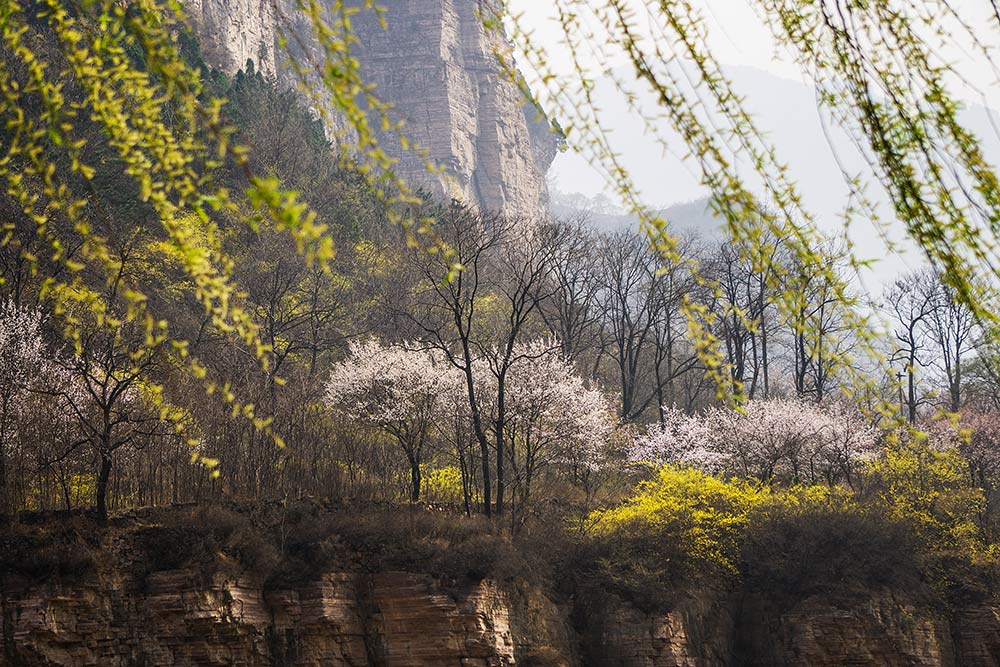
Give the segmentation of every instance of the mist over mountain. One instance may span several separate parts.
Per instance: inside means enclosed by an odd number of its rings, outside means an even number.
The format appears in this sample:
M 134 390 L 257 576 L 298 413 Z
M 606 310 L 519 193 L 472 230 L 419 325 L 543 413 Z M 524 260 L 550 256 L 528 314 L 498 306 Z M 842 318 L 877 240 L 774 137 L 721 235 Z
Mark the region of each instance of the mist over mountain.
M 624 228 L 639 230 L 639 219 L 618 206 L 604 193 L 588 196 L 581 193 L 568 193 L 553 191 L 550 196 L 550 212 L 556 217 L 562 219 L 571 219 L 582 216 L 596 229 L 611 231 Z M 724 221 L 713 213 L 710 207 L 710 197 L 704 196 L 693 200 L 664 207 L 657 211 L 658 215 L 669 221 L 672 229 L 683 235 L 698 235 L 721 238 L 724 234 Z
M 813 212 L 820 228 L 828 233 L 843 234 L 843 212 L 849 193 L 844 174 L 863 174 L 871 181 L 871 170 L 853 140 L 818 108 L 815 88 L 802 82 L 780 77 L 756 68 L 730 65 L 724 69 L 761 129 L 777 149 L 778 157 L 788 165 L 790 175 L 799 187 L 808 210 Z M 608 81 L 596 85 L 597 101 L 616 147 L 645 201 L 663 211 L 680 232 L 698 228 L 716 233 L 722 225 L 705 208 L 708 190 L 699 183 L 698 167 L 682 159 L 688 149 L 679 136 L 666 127 L 663 136 L 676 140 L 667 154 L 647 134 Z M 876 260 L 869 276 L 863 276 L 874 288 L 904 271 L 921 266 L 923 259 L 906 239 L 902 226 L 893 216 L 889 202 L 876 183 L 870 182 L 868 194 L 878 207 L 893 242 L 909 249 L 904 254 L 889 253 L 877 227 L 862 219 L 854 220 L 849 233 L 861 258 Z M 569 152 L 559 155 L 549 173 L 553 191 L 552 210 L 562 216 L 580 192 L 591 198 L 603 192 L 604 181 L 582 156 Z M 971 103 L 961 114 L 966 127 L 980 138 L 986 159 L 993 165 L 1000 161 L 1000 134 L 997 130 L 996 111 Z M 635 225 L 635 219 L 622 213 L 591 211 L 597 226 Z M 751 183 L 752 166 L 748 162 L 737 164 Z M 652 108 L 652 98 L 645 101 Z

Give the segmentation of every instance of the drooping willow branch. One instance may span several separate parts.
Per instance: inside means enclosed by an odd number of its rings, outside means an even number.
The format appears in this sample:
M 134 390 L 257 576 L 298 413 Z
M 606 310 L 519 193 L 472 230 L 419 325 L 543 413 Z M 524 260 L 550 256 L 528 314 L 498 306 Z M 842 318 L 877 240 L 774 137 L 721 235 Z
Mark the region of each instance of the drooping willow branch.
M 514 44 L 510 52 L 498 54 L 512 71 L 514 60 L 529 68 L 539 89 L 532 92 L 559 115 L 570 144 L 602 172 L 663 253 L 668 255 L 678 246 L 667 225 L 643 205 L 631 177 L 608 139 L 608 123 L 593 94 L 599 80 L 610 86 L 644 125 L 648 137 L 667 151 L 686 150 L 728 231 L 748 259 L 767 279 L 783 318 L 801 327 L 802 293 L 795 290 L 797 272 L 818 277 L 831 287 L 835 304 L 859 342 L 852 359 L 845 357 L 835 364 L 855 391 L 870 388 L 871 379 L 856 371 L 859 359 L 873 359 L 884 365 L 875 334 L 844 279 L 835 272 L 812 213 L 774 147 L 758 129 L 739 94 L 712 54 L 707 24 L 689 0 L 555 0 L 554 11 L 563 33 L 559 45 L 539 45 L 523 17 L 506 12 Z M 996 249 L 1000 204 L 994 167 L 985 160 L 979 142 L 958 120 L 960 105 L 945 84 L 954 69 L 935 60 L 936 43 L 971 42 L 974 49 L 989 55 L 973 28 L 947 2 L 823 0 L 754 0 L 751 5 L 817 84 L 820 103 L 854 137 L 907 232 L 996 341 L 997 305 L 994 289 L 1000 270 Z M 863 178 L 849 177 L 850 196 L 844 208 L 845 225 L 857 224 L 860 214 L 879 224 L 877 206 L 867 197 Z M 705 307 L 687 302 L 692 339 L 708 362 L 722 363 L 695 314 Z M 771 260 L 774 238 L 794 254 L 793 269 Z M 572 75 L 556 70 L 554 53 L 573 62 Z M 959 27 L 946 33 L 934 19 L 950 15 Z M 606 69 L 605 62 L 627 62 L 627 72 Z M 682 144 L 663 135 L 663 125 L 671 128 Z M 653 95 L 655 112 L 640 103 Z M 752 183 L 740 172 L 749 164 Z M 816 348 L 812 355 L 838 353 Z M 864 264 L 852 256 L 855 268 Z
M 305 261 L 325 267 L 334 254 L 332 239 L 307 205 L 273 178 L 251 173 L 246 149 L 231 143 L 233 130 L 221 121 L 222 100 L 209 98 L 197 69 L 183 60 L 175 36 L 186 29 L 183 10 L 177 0 L 46 0 L 26 6 L 11 0 L 0 7 L 3 45 L 8 56 L 0 62 L 0 113 L 10 140 L 0 156 L 0 172 L 8 192 L 43 242 L 44 256 L 20 247 L 33 272 L 43 272 L 42 296 L 51 300 L 79 354 L 84 328 L 95 325 L 116 337 L 124 322 L 142 322 L 146 348 L 166 348 L 190 375 L 231 406 L 233 412 L 283 444 L 269 417 L 240 399 L 225 379 L 211 378 L 186 341 L 176 336 L 151 304 L 146 287 L 133 280 L 115 293 L 124 309 L 109 302 L 81 276 L 103 274 L 109 283 L 121 281 L 123 260 L 99 230 L 127 227 L 132 221 L 100 219 L 100 196 L 91 183 L 98 167 L 87 163 L 82 127 L 86 123 L 97 127 L 158 221 L 196 299 L 216 333 L 239 341 L 258 361 L 261 372 L 269 373 L 269 350 L 259 337 L 258 326 L 242 307 L 231 261 L 222 248 L 216 216 L 226 212 L 254 228 L 263 224 L 292 237 Z M 371 123 L 375 117 L 407 147 L 399 126 L 389 125 L 388 109 L 363 82 L 351 48 L 356 44 L 348 16 L 361 10 L 336 1 L 323 8 L 316 2 L 300 0 L 294 8 L 308 16 L 314 39 L 321 47 L 322 59 L 309 74 L 294 57 L 291 61 L 315 95 L 322 88 L 350 130 L 352 145 L 341 135 L 338 147 L 387 207 L 391 219 L 407 229 L 415 243 L 421 234 L 429 237 L 427 224 L 412 215 L 418 202 L 407 184 L 392 171 L 395 160 L 382 151 Z M 216 183 L 218 170 L 229 163 L 242 170 L 248 185 L 243 193 L 233 193 Z M 12 223 L 5 223 L 2 244 L 17 244 Z M 50 37 L 55 49 L 39 48 L 39 31 Z M 180 412 L 163 403 L 161 413 L 165 420 Z M 149 382 L 148 396 L 161 397 L 164 389 Z M 447 252 L 431 239 L 429 249 Z M 370 2 L 364 10 L 378 11 Z
M 232 131 L 221 122 L 221 100 L 206 99 L 199 73 L 183 60 L 171 36 L 185 29 L 177 0 L 44 0 L 25 7 L 11 0 L 0 6 L 4 48 L 15 68 L 0 60 L 0 111 L 11 138 L 0 160 L 7 191 L 35 226 L 59 272 L 45 277 L 44 288 L 64 317 L 68 337 L 77 341 L 84 322 L 74 313 L 89 312 L 99 325 L 114 331 L 122 318 L 144 322 L 148 345 L 168 345 L 191 373 L 261 429 L 270 432 L 270 421 L 208 372 L 156 312 L 140 285 L 128 286 L 125 313 L 116 313 L 80 277 L 85 268 L 102 270 L 111 280 L 122 263 L 94 223 L 93 165 L 87 164 L 78 126 L 83 118 L 98 125 L 159 221 L 214 329 L 242 341 L 268 373 L 268 353 L 250 316 L 240 307 L 230 261 L 220 246 L 215 219 L 221 211 L 239 217 L 247 206 L 256 213 L 246 224 L 267 224 L 292 237 L 306 260 L 323 264 L 333 255 L 332 242 L 307 205 L 274 179 L 251 173 L 244 149 L 231 143 Z M 553 0 L 574 71 L 569 77 L 552 69 L 547 47 L 534 41 L 519 17 L 484 16 L 487 25 L 499 30 L 509 17 L 515 56 L 534 71 L 540 99 L 564 124 L 569 142 L 598 166 L 667 259 L 686 262 L 666 223 L 645 206 L 609 132 L 594 89 L 605 73 L 593 66 L 623 56 L 631 66 L 629 74 L 608 73 L 611 84 L 665 150 L 676 150 L 660 128 L 665 121 L 681 138 L 730 233 L 753 266 L 766 276 L 783 318 L 803 330 L 810 325 L 800 279 L 808 275 L 824 283 L 850 329 L 862 342 L 858 356 L 880 358 L 874 335 L 846 281 L 834 269 L 813 216 L 773 146 L 763 136 L 712 53 L 706 23 L 688 0 Z M 907 231 L 995 338 L 998 310 L 989 285 L 998 275 L 996 241 L 1000 228 L 1000 186 L 976 139 L 958 121 L 959 106 L 945 84 L 949 68 L 934 62 L 931 40 L 959 39 L 933 29 L 935 12 L 957 15 L 945 1 L 753 0 L 760 15 L 818 84 L 820 99 L 838 123 L 852 133 Z M 393 172 L 396 161 L 380 144 L 379 133 L 395 134 L 401 150 L 420 153 L 365 79 L 353 51 L 359 43 L 350 19 L 360 10 L 384 15 L 373 2 L 297 0 L 273 5 L 288 65 L 329 125 L 347 127 L 337 138 L 342 160 L 354 166 L 415 242 L 430 234 L 428 222 L 414 215 L 418 202 L 410 185 Z M 738 398 L 742 390 L 730 374 L 712 325 L 718 314 L 690 297 L 683 303 L 690 339 L 724 396 Z M 32 22 L 41 22 L 57 39 L 59 58 L 37 53 L 25 40 Z M 213 175 L 228 162 L 242 167 L 250 185 L 240 194 L 215 186 Z M 858 388 L 866 382 L 847 353 L 817 346 L 810 354 L 826 356 Z M 860 180 L 853 181 L 845 219 L 878 215 Z M 526 88 L 509 53 L 497 53 L 512 79 Z M 776 243 L 790 249 L 794 263 L 774 262 Z M 305 37 L 293 27 L 291 12 L 303 16 L 311 34 Z M 53 216 L 66 219 L 76 238 L 61 237 Z M 657 102 L 656 114 L 643 110 L 639 100 L 651 93 Z M 199 226 L 197 236 L 180 219 L 193 215 Z M 752 183 L 736 167 L 741 161 L 752 166 Z M 22 249 L 34 268 L 42 271 L 38 256 Z M 64 92 L 68 84 L 82 97 L 72 102 Z M 961 23 L 963 34 L 974 35 L 969 23 Z M 141 68 L 129 52 L 141 52 Z M 16 243 L 9 231 L 2 242 Z

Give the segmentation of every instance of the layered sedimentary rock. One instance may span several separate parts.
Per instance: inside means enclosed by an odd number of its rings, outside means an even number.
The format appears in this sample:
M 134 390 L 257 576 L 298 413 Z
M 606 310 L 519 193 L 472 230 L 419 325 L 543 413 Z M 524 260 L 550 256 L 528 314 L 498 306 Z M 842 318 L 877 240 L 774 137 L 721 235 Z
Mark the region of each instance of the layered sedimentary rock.
M 1000 664 L 1000 608 L 977 604 L 944 616 L 890 592 L 878 592 L 867 599 L 837 602 L 817 597 L 782 606 L 738 593 L 702 593 L 660 613 L 642 612 L 608 595 L 601 604 L 579 607 L 524 584 L 490 582 L 447 582 L 422 573 L 330 571 L 295 586 L 268 586 L 258 576 L 223 567 L 208 575 L 197 567 L 126 576 L 109 569 L 72 581 L 33 583 L 4 576 L 2 591 L 3 632 L 0 636 L 0 666 L 169 666 L 496 667 L 839 667 L 846 665 L 889 667 L 990 667 Z
M 880 667 L 986 667 L 1000 665 L 1000 607 L 975 605 L 945 615 L 888 591 L 876 592 L 867 597 L 840 601 L 817 597 L 782 603 L 737 592 L 704 594 L 684 600 L 663 613 L 643 613 L 610 596 L 588 614 L 581 630 L 586 664 L 595 667 L 841 667 L 846 665 Z
M 509 667 L 531 663 L 539 655 L 556 656 L 549 666 L 570 665 L 568 633 L 557 608 L 541 593 L 516 594 L 489 582 L 448 589 L 428 575 L 394 572 L 371 574 L 331 572 L 299 587 L 266 589 L 254 575 L 234 573 L 206 576 L 195 569 L 156 572 L 141 579 L 92 578 L 69 586 L 54 583 L 23 589 L 7 580 L 4 596 L 4 627 L 0 665 L 58 665 L 114 667 L 204 665 L 366 667 Z
M 702 598 L 687 600 L 662 613 L 643 612 L 610 596 L 594 607 L 595 613 L 586 615 L 582 631 L 585 650 L 594 665 L 621 667 L 720 667 L 737 664 L 736 647 L 736 619 L 729 599 L 725 597 L 706 596 Z
M 821 666 L 848 665 L 877 665 L 889 667 L 969 665 L 975 667 L 1000 664 L 1000 653 L 986 659 L 957 662 L 956 642 L 963 646 L 977 645 L 1000 629 L 996 624 L 984 634 L 915 605 L 904 597 L 884 593 L 867 600 L 839 604 L 820 598 L 810 598 L 787 609 L 777 611 L 773 606 L 750 603 L 743 611 L 745 652 L 754 658 L 748 665 L 778 667 L 805 664 Z
M 485 27 L 483 17 L 497 10 L 497 0 L 389 0 L 378 3 L 386 10 L 387 29 L 382 27 L 372 11 L 362 10 L 351 19 L 361 44 L 354 48 L 366 81 L 376 84 L 376 97 L 393 106 L 391 116 L 404 122 L 403 133 L 412 144 L 425 148 L 429 159 L 445 169 L 440 175 L 427 172 L 424 158 L 411 150 L 403 150 L 397 136 L 385 132 L 380 138 L 380 145 L 399 161 L 395 171 L 413 185 L 421 187 L 440 197 L 451 197 L 519 217 L 536 218 L 544 213 L 547 203 L 546 172 L 556 154 L 557 140 L 548 122 L 533 104 L 525 104 L 518 86 L 503 75 L 494 53 L 503 46 L 504 35 Z M 280 85 L 294 86 L 297 78 L 283 67 L 285 60 L 277 44 L 280 23 L 298 38 L 290 45 L 299 56 L 319 56 L 308 21 L 297 12 L 291 2 L 280 2 L 275 11 L 270 0 L 188 0 L 187 8 L 207 62 L 232 75 L 251 58 L 259 71 L 274 73 Z M 330 123 L 337 130 L 336 114 L 331 108 Z

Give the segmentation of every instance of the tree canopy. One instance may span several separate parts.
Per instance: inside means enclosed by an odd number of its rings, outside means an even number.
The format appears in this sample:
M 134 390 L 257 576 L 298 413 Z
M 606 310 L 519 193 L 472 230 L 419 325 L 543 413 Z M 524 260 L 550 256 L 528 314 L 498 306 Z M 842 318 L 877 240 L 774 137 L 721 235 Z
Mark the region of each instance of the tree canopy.
M 9 0 L 0 7 L 4 51 L 0 61 L 0 169 L 7 195 L 2 244 L 22 265 L 15 274 L 37 277 L 38 294 L 57 318 L 76 358 L 85 360 L 84 347 L 105 347 L 109 364 L 94 379 L 125 378 L 194 449 L 193 459 L 213 468 L 217 460 L 200 456 L 189 413 L 164 397 L 164 379 L 180 375 L 195 381 L 238 419 L 283 445 L 268 410 L 282 386 L 281 361 L 290 350 L 316 349 L 336 314 L 337 280 L 319 281 L 335 260 L 333 216 L 306 203 L 307 181 L 241 142 L 267 131 L 252 127 L 240 108 L 255 80 L 252 69 L 227 89 L 215 79 L 189 38 L 183 4 L 177 0 L 46 0 L 28 3 Z M 680 322 L 646 321 L 657 384 L 640 400 L 624 399 L 639 356 L 623 350 L 616 360 L 623 374 L 623 417 L 672 395 L 675 369 L 661 357 L 685 330 L 694 360 L 715 385 L 719 397 L 739 404 L 755 392 L 758 375 L 741 365 L 758 353 L 733 354 L 764 329 L 764 294 L 783 324 L 795 330 L 797 390 L 822 398 L 832 377 L 863 403 L 887 374 L 889 356 L 878 346 L 879 325 L 873 322 L 843 265 L 858 264 L 851 247 L 829 242 L 781 157 L 762 132 L 710 48 L 707 22 L 687 0 L 555 0 L 554 5 L 564 38 L 558 45 L 542 45 L 505 3 L 483 5 L 485 27 L 510 32 L 509 50 L 496 53 L 507 75 L 556 120 L 571 147 L 599 166 L 619 196 L 640 218 L 654 254 L 633 247 L 625 263 L 646 262 L 650 295 L 677 305 Z M 962 68 L 936 55 L 942 43 L 991 56 L 980 33 L 1000 25 L 978 26 L 945 0 L 754 0 L 757 15 L 817 86 L 819 102 L 855 140 L 871 173 L 846 176 L 852 191 L 843 211 L 846 225 L 885 219 L 866 188 L 884 189 L 895 217 L 928 258 L 950 299 L 982 328 L 986 342 L 998 340 L 996 241 L 1000 232 L 1000 183 L 977 138 L 959 122 L 960 99 L 952 91 Z M 426 294 L 462 294 L 463 248 L 431 224 L 438 213 L 392 170 L 396 160 L 378 139 L 379 132 L 393 132 L 402 150 L 422 154 L 365 79 L 354 53 L 359 42 L 351 21 L 361 11 L 392 20 L 373 0 L 274 2 L 284 56 L 320 121 L 335 113 L 348 129 L 322 139 L 313 125 L 296 146 L 330 151 L 358 186 L 353 195 L 384 207 L 385 217 L 433 261 L 423 264 Z M 725 272 L 712 271 L 642 202 L 610 136 L 592 90 L 605 62 L 623 57 L 631 71 L 607 73 L 626 101 L 652 91 L 659 107 L 652 117 L 635 110 L 654 141 L 666 144 L 661 120 L 681 137 L 731 237 Z M 562 315 L 543 309 L 535 286 L 548 266 L 572 261 L 544 247 L 526 263 L 501 252 L 491 261 L 515 277 L 496 291 L 510 300 L 510 337 L 498 348 L 480 344 L 501 387 L 515 360 L 516 336 L 536 310 L 554 324 Z M 210 366 L 196 344 L 208 338 L 236 342 L 268 389 L 255 398 L 239 394 L 224 369 Z M 228 249 L 227 241 L 242 232 L 265 236 L 304 261 L 309 271 L 243 261 Z M 309 312 L 310 338 L 291 340 L 287 331 L 305 299 L 327 304 Z M 252 312 L 245 296 L 269 290 L 269 313 Z M 562 49 L 574 65 L 569 76 L 551 67 L 552 49 Z M 612 247 L 600 262 L 610 283 L 628 267 L 615 274 Z M 315 49 L 296 48 L 301 21 Z M 883 400 L 868 400 L 872 413 L 895 413 Z M 288 278 L 281 289 L 259 278 L 273 274 Z M 744 298 L 749 274 L 759 298 Z M 178 301 L 192 306 L 184 316 L 170 309 Z M 498 471 L 504 458 L 502 438 L 497 441 Z M 754 166 L 750 175 L 736 167 L 741 160 Z M 586 287 L 565 299 L 589 298 Z M 766 351 L 761 381 L 768 392 Z M 672 271 L 688 282 L 678 289 Z

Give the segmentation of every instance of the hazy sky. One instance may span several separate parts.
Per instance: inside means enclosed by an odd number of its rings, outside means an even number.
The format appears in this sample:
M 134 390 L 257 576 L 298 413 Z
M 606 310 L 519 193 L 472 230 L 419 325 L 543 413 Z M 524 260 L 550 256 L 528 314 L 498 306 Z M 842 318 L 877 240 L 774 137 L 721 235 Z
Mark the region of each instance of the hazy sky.
M 755 12 L 753 0 L 691 0 L 691 4 L 699 10 L 706 20 L 712 39 L 712 48 L 718 59 L 725 64 L 750 66 L 765 70 L 775 75 L 801 80 L 800 70 L 774 42 L 769 30 Z M 555 18 L 557 14 L 552 2 L 545 0 L 508 0 L 509 11 L 522 14 L 541 42 L 551 46 L 550 54 L 558 58 L 562 53 L 556 46 L 562 39 L 562 32 Z M 1000 48 L 1000 33 L 990 0 L 947 0 L 970 25 L 978 28 L 977 35 L 986 45 L 994 50 Z M 963 61 L 963 69 L 977 85 L 988 90 L 992 106 L 1000 106 L 1000 87 L 990 66 L 981 59 L 972 57 L 971 50 L 948 49 L 943 53 L 950 61 Z M 644 0 L 628 0 L 637 6 L 641 6 Z M 929 5 L 942 0 L 918 0 Z M 903 4 L 898 0 L 889 4 Z
M 751 0 L 692 0 L 692 4 L 700 9 L 709 27 L 713 52 L 723 64 L 757 68 L 779 77 L 806 82 L 801 70 L 773 40 L 769 31 L 756 14 Z M 535 31 L 535 39 L 545 45 L 554 63 L 564 71 L 569 71 L 569 61 L 564 48 L 560 47 L 562 31 L 555 19 L 555 10 L 552 2 L 537 0 L 509 0 L 509 7 L 515 13 L 523 13 L 525 24 Z M 952 48 L 942 49 L 943 58 L 961 63 L 963 73 L 974 85 L 976 89 L 966 89 L 956 86 L 956 92 L 971 101 L 1000 109 L 1000 85 L 990 63 L 972 56 L 973 50 L 964 51 Z M 952 4 L 970 25 L 985 27 L 978 34 L 990 47 L 996 49 L 1000 46 L 1000 35 L 990 3 L 986 0 L 950 0 Z M 566 166 L 574 160 L 571 156 L 562 156 L 554 166 L 552 176 L 561 190 L 599 190 L 602 181 L 596 173 L 588 176 L 579 164 Z M 600 63 L 604 68 L 627 64 L 623 61 Z M 633 0 L 638 6 L 644 0 Z
M 691 0 L 703 13 L 709 28 L 713 53 L 727 69 L 739 93 L 747 96 L 747 104 L 759 126 L 775 144 L 780 159 L 790 166 L 793 179 L 798 181 L 808 208 L 818 215 L 822 227 L 841 231 L 840 213 L 846 201 L 847 188 L 829 145 L 836 145 L 838 158 L 853 170 L 868 169 L 845 135 L 832 131 L 829 142 L 810 86 L 798 67 L 774 42 L 769 31 L 753 10 L 750 0 Z M 614 145 L 648 203 L 656 206 L 691 200 L 705 195 L 696 169 L 679 158 L 687 149 L 678 138 L 676 149 L 665 153 L 644 135 L 641 126 L 614 92 L 598 90 L 598 97 L 612 131 Z M 1000 109 L 1000 86 L 994 65 L 972 49 L 964 50 L 945 45 L 937 55 L 958 65 L 971 85 L 966 87 L 955 80 L 953 92 L 974 104 Z M 524 23 L 534 31 L 534 40 L 544 45 L 558 71 L 570 71 L 559 25 L 555 22 L 552 2 L 536 0 L 508 0 L 513 12 L 524 12 Z M 865 259 L 882 259 L 872 275 L 878 284 L 922 263 L 919 254 L 911 252 L 889 256 L 874 227 L 862 223 L 852 227 L 851 235 Z M 605 180 L 581 157 L 570 152 L 558 157 L 549 175 L 555 188 L 564 192 L 579 192 L 591 196 L 605 190 Z M 1000 32 L 988 0 L 950 0 L 967 23 L 975 27 L 988 48 L 999 54 Z M 973 129 L 984 138 L 987 158 L 1000 162 L 1000 119 L 974 109 Z M 601 70 L 629 65 L 624 60 L 599 63 Z M 898 240 L 904 235 L 898 222 L 891 234 Z M 530 83 L 532 73 L 525 71 Z

